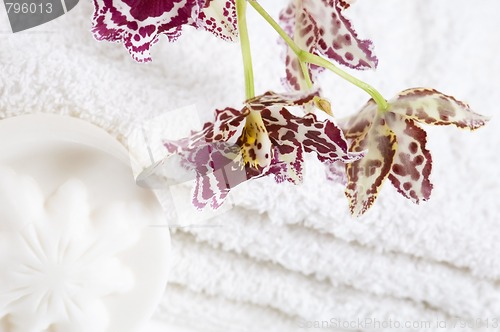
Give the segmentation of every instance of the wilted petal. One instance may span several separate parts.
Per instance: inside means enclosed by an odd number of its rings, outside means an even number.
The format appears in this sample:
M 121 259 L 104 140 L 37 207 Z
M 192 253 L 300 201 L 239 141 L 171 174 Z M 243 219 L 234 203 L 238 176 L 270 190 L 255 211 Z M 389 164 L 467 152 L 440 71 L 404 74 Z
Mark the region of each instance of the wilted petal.
M 373 205 L 382 184 L 389 174 L 394 158 L 397 147 L 397 143 L 395 134 L 388 126 L 383 118 L 378 113 L 370 129 L 365 135 L 354 139 L 351 149 L 358 151 L 368 150 L 364 158 L 352 163 L 346 164 L 346 170 L 348 182 L 345 192 L 346 196 L 349 200 L 351 213 L 356 216 L 362 215 Z
M 221 39 L 228 41 L 233 41 L 237 40 L 238 36 L 237 15 L 235 1 L 233 0 L 207 0 L 204 7 L 199 14 L 198 25 Z
M 346 138 L 351 139 L 358 138 L 366 134 L 370 128 L 376 115 L 377 111 L 377 105 L 372 98 L 363 107 L 358 113 L 343 119 L 338 120 L 339 125 L 343 131 Z
M 401 93 L 391 102 L 389 111 L 407 116 L 417 121 L 434 125 L 454 125 L 458 127 L 473 130 L 485 125 L 489 118 L 472 112 L 468 104 L 457 100 L 454 97 L 446 95 L 433 89 L 421 88 L 414 88 L 406 90 Z
M 397 139 L 397 149 L 389 178 L 400 194 L 418 204 L 422 200 L 429 200 L 433 186 L 429 179 L 432 167 L 432 158 L 430 153 L 426 148 L 426 132 L 414 123 L 414 121 L 398 114 L 388 113 L 386 116 L 387 122 L 396 135 Z
M 159 34 L 164 34 L 172 41 L 179 37 L 182 25 L 192 22 L 198 11 L 198 5 L 196 0 L 153 1 L 146 0 L 94 0 L 95 11 L 94 11 L 92 32 L 97 40 L 104 40 L 123 43 L 134 59 L 139 62 L 151 62 L 150 49 L 158 40 Z
M 372 41 L 359 39 L 350 22 L 343 14 L 344 10 L 349 7 L 347 2 L 342 0 L 303 0 L 303 5 L 309 14 L 313 17 L 320 32 L 320 36 L 317 43 L 319 51 L 326 56 L 342 64 L 355 69 L 361 69 L 376 68 L 378 61 L 372 52 Z

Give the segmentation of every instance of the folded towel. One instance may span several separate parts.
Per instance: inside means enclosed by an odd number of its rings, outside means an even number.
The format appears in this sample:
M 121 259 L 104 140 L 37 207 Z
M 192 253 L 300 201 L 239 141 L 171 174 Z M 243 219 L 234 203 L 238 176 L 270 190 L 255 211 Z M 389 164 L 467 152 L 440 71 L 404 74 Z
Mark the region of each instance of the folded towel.
M 496 319 L 500 314 L 500 210 L 498 203 L 500 184 L 499 158 L 495 148 L 500 142 L 497 119 L 493 118 L 489 125 L 472 135 L 452 128 L 426 128 L 434 163 L 432 179 L 435 187 L 430 201 L 416 206 L 399 196 L 388 183 L 383 187 L 375 206 L 362 218 L 354 219 L 349 216 L 342 186 L 325 180 L 324 167 L 312 158 L 308 158 L 303 185 L 275 184 L 271 178 L 254 180 L 237 187 L 231 197 L 234 207 L 206 223 L 215 227 L 186 227 L 172 229 L 174 263 L 170 284 L 154 319 L 155 324 L 176 331 L 300 331 L 314 322 L 338 323 L 367 318 L 382 321 L 434 322 L 428 329 L 453 330 L 452 324 L 442 329 L 436 323 L 455 319 Z M 153 49 L 153 64 L 143 65 L 135 64 L 121 45 L 95 42 L 90 32 L 92 9 L 91 2 L 81 2 L 77 7 L 59 19 L 23 33 L 12 34 L 4 17 L 0 22 L 0 119 L 25 113 L 48 112 L 80 117 L 106 129 L 124 144 L 137 124 L 176 109 L 195 104 L 201 120 L 209 120 L 215 108 L 241 105 L 244 91 L 238 44 L 225 44 L 208 34 L 187 29 L 177 43 L 169 43 L 163 38 Z M 358 72 L 354 73 L 379 88 L 388 98 L 407 87 L 430 86 L 468 101 L 476 112 L 494 116 L 497 89 L 500 84 L 500 62 L 496 61 L 500 40 L 499 2 L 488 0 L 472 5 L 464 0 L 433 2 L 429 0 L 405 2 L 393 0 L 375 3 L 359 0 L 349 11 L 360 35 L 372 38 L 381 63 L 376 72 Z M 258 92 L 279 90 L 283 67 L 279 57 L 282 51 L 272 30 L 250 9 L 250 24 Z M 334 114 L 339 117 L 354 113 L 369 98 L 361 91 L 332 75 L 321 77 L 322 89 L 332 100 Z M 287 1 L 261 2 L 275 18 Z M 330 324 L 326 330 L 341 331 L 341 324 Z M 163 197 L 165 206 L 174 207 L 168 196 Z M 165 213 L 171 218 L 176 214 L 171 210 Z M 369 329 L 358 325 L 357 330 Z

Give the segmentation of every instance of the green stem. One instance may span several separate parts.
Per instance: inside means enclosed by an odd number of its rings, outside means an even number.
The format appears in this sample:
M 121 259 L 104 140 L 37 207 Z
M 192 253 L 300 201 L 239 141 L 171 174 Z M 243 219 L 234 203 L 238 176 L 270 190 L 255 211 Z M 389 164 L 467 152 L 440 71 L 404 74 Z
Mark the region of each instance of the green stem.
M 289 46 L 295 54 L 299 54 L 302 50 L 293 40 L 269 14 L 265 10 L 257 1 L 253 0 L 247 0 L 253 8 L 268 22 L 281 37 Z
M 257 1 L 253 0 L 249 0 L 250 5 L 268 22 L 281 37 L 293 51 L 296 54 L 300 53 L 302 50 L 293 40 L 281 27 L 265 10 Z M 299 58 L 299 62 L 307 84 L 310 88 L 313 86 L 306 63 Z
M 299 63 L 303 74 L 307 85 L 310 90 L 313 86 L 313 83 L 310 76 L 309 71 L 309 69 L 306 62 L 299 59 Z
M 388 104 L 384 97 L 373 87 L 365 82 L 360 80 L 337 67 L 333 64 L 327 60 L 321 57 L 311 53 L 303 51 L 298 56 L 306 62 L 312 64 L 325 68 L 333 72 L 344 79 L 362 89 L 366 92 L 372 97 L 379 107 L 379 110 L 386 111 L 388 107 Z
M 308 52 L 300 48 L 295 42 L 265 10 L 256 0 L 248 0 L 251 6 L 268 22 L 287 44 L 297 56 L 302 66 L 302 63 L 308 63 L 323 67 L 333 72 L 344 79 L 362 89 L 370 95 L 378 105 L 380 111 L 384 112 L 388 109 L 388 104 L 384 97 L 372 86 L 358 79 L 337 67 L 334 64 L 323 58 L 314 54 Z
M 244 69 L 245 82 L 246 98 L 247 100 L 255 97 L 254 78 L 252 60 L 250 44 L 246 19 L 246 0 L 236 0 L 238 26 L 240 38 L 241 49 L 243 61 Z

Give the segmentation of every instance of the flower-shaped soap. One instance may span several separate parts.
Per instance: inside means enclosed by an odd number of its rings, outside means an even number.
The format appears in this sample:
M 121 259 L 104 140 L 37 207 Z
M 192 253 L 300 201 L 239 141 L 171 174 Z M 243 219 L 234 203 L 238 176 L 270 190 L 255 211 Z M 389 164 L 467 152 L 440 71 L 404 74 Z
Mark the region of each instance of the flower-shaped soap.
M 162 224 L 163 212 L 153 194 L 135 185 L 130 167 L 114 157 L 123 154 L 123 148 L 106 133 L 79 120 L 54 116 L 29 116 L 5 120 L 0 125 L 0 140 L 10 144 L 0 144 L 0 331 L 10 332 L 71 331 L 137 331 L 150 317 L 163 294 L 167 276 L 169 245 L 168 227 L 149 227 Z M 19 134 L 35 127 L 31 139 L 23 140 Z M 92 147 L 94 138 L 100 143 L 100 148 Z

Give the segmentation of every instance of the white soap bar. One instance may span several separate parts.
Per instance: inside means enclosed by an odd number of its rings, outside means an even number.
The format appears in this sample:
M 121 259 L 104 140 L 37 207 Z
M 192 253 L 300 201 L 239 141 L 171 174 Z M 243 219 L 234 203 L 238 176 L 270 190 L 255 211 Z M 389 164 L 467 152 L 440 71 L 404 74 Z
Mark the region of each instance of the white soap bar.
M 167 280 L 170 257 L 170 241 L 169 230 L 161 207 L 153 193 L 135 185 L 127 152 L 115 139 L 104 131 L 82 120 L 54 115 L 27 115 L 0 121 L 0 332 L 39 332 L 43 331 L 64 332 L 116 332 L 139 331 L 151 317 L 163 294 Z

